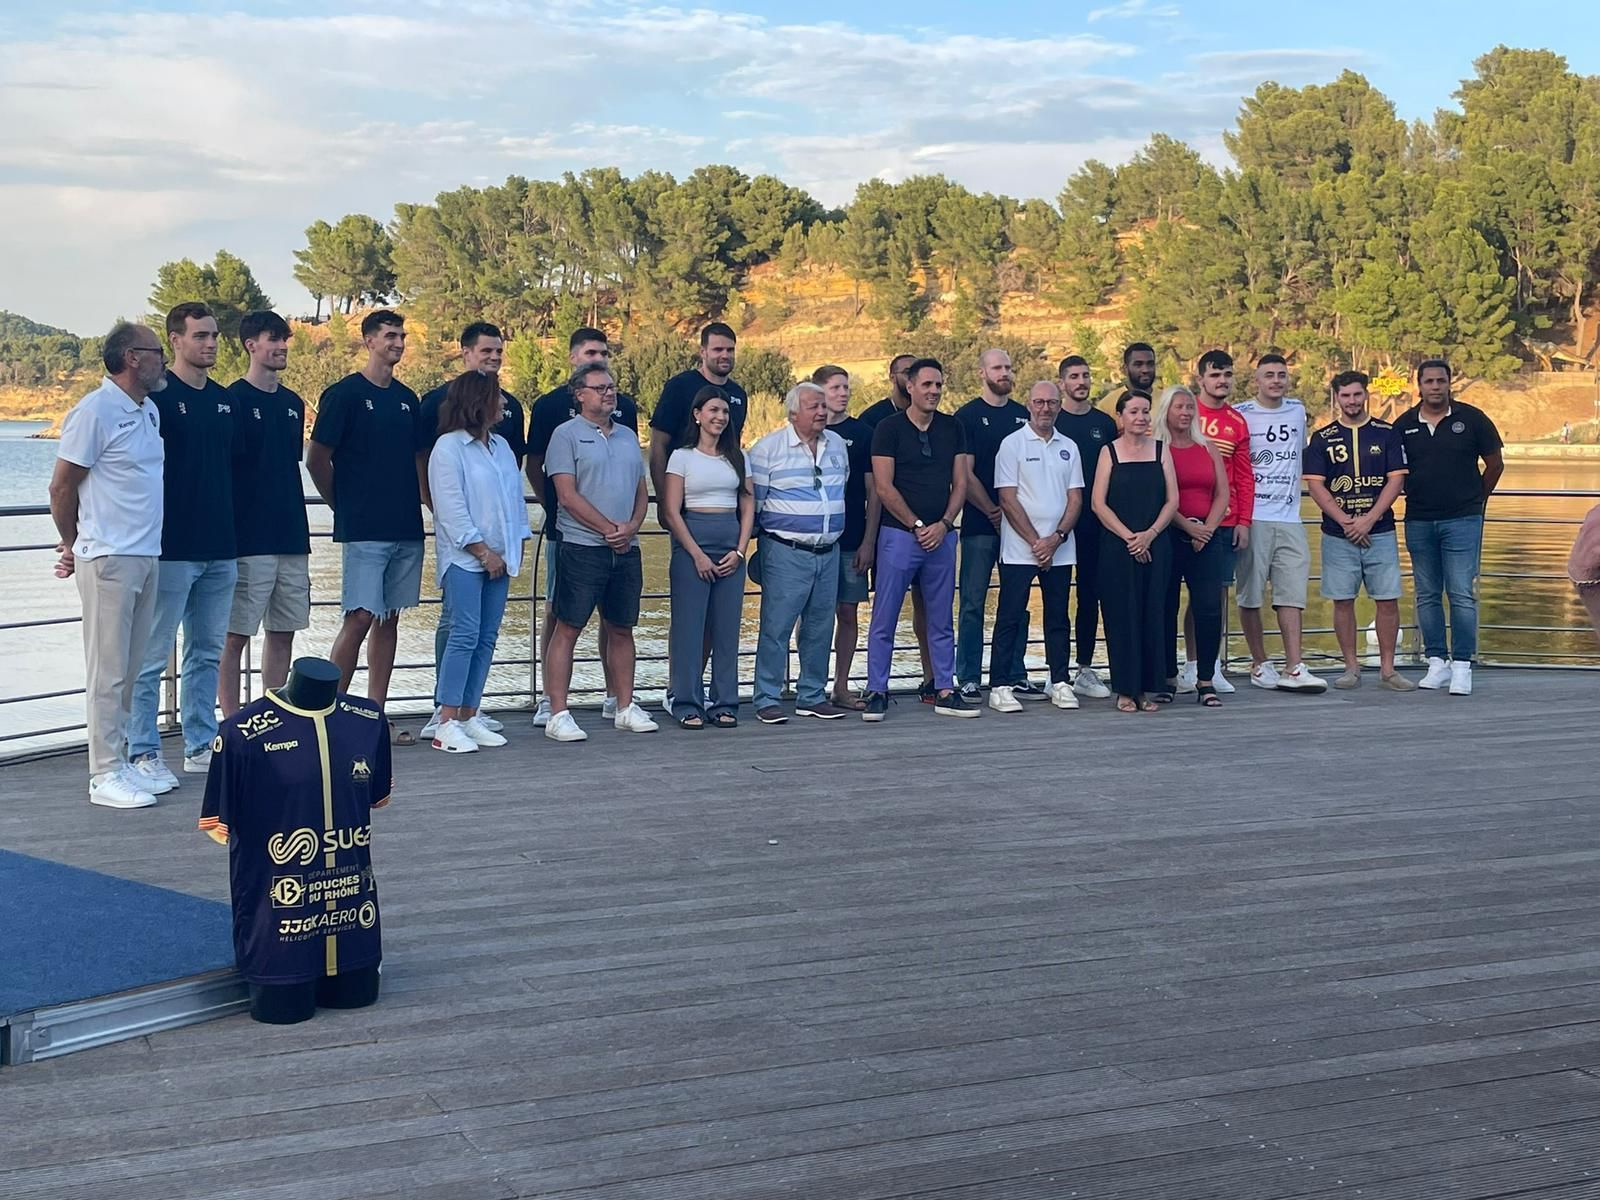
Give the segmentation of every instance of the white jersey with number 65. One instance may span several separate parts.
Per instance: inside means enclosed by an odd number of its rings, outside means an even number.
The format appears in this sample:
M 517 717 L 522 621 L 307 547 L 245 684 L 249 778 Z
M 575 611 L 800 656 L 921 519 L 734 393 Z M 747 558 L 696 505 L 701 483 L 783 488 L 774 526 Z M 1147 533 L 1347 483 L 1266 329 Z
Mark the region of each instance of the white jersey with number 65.
M 1286 396 L 1278 406 L 1269 406 L 1258 400 L 1243 401 L 1235 406 L 1249 426 L 1251 455 L 1255 482 L 1255 500 L 1254 521 L 1294 522 L 1299 520 L 1303 454 L 1307 439 L 1307 419 L 1304 405 L 1297 399 Z

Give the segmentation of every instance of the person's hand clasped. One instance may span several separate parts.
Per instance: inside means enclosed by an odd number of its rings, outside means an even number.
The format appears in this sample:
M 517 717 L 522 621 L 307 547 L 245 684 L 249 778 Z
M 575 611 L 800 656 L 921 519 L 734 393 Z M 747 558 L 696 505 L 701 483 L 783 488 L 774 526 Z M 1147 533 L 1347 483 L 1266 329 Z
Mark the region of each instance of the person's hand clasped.
M 502 556 L 491 549 L 486 548 L 484 554 L 480 560 L 485 570 L 487 577 L 491 579 L 498 579 L 506 573 L 506 564 Z
M 1055 535 L 1051 534 L 1036 540 L 1030 545 L 1030 551 L 1038 566 L 1045 567 L 1052 563 L 1055 551 L 1061 542 Z
M 915 536 L 921 548 L 925 551 L 933 551 L 941 545 L 947 531 L 945 525 L 940 521 L 915 530 Z
M 71 547 L 64 543 L 59 543 L 56 548 L 59 557 L 53 567 L 53 574 L 59 579 L 65 579 L 71 577 L 75 572 L 75 557 Z
M 625 553 L 631 546 L 633 531 L 630 526 L 614 523 L 611 530 L 603 536 L 607 545 L 617 554 Z
M 703 551 L 696 549 L 692 555 L 692 562 L 698 577 L 707 582 L 713 581 L 720 576 L 717 565 Z
M 715 578 L 725 578 L 731 575 L 737 570 L 742 558 L 738 551 L 732 549 L 714 564 Z

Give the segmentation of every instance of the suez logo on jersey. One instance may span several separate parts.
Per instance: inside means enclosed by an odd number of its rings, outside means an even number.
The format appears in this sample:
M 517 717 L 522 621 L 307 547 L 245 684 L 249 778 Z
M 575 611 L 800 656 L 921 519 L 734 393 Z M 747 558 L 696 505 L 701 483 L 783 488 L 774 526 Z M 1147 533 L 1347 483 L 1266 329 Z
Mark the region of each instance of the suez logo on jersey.
M 370 827 L 366 826 L 327 830 L 320 834 L 308 827 L 298 828 L 286 836 L 281 833 L 272 834 L 267 841 L 267 854 L 273 863 L 280 866 L 295 862 L 302 866 L 310 865 L 320 853 L 334 853 L 342 849 L 347 850 L 370 845 Z

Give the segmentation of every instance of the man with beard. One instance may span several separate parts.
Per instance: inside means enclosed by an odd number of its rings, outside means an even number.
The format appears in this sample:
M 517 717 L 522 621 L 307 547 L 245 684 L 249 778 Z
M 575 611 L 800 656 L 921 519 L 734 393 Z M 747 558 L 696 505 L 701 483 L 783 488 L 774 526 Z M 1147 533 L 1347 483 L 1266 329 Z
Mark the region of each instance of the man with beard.
M 1196 426 L 1223 458 L 1230 500 L 1218 531 L 1226 561 L 1222 569 L 1223 609 L 1226 613 L 1226 589 L 1234 584 L 1236 558 L 1248 549 L 1254 510 L 1254 472 L 1251 460 L 1250 427 L 1229 401 L 1234 385 L 1233 359 L 1225 352 L 1217 348 L 1203 354 L 1196 368 L 1199 385 L 1196 410 Z M 1224 677 L 1224 662 L 1219 660 L 1213 667 L 1212 683 L 1219 694 L 1232 694 L 1236 687 Z M 1193 645 L 1193 620 L 1186 612 L 1185 637 Z
M 1076 575 L 1076 607 L 1074 631 L 1077 664 L 1071 689 L 1081 697 L 1103 699 L 1111 693 L 1092 666 L 1099 626 L 1098 553 L 1100 527 L 1090 505 L 1082 503 L 1075 527 Z M 1058 380 L 1063 405 L 1055 423 L 1057 429 L 1073 441 L 1079 453 L 1085 495 L 1091 494 L 1100 450 L 1119 435 L 1115 418 L 1092 404 L 1090 397 L 1092 386 L 1090 365 L 1082 356 L 1072 355 L 1063 359 L 1058 368 Z
M 1157 362 L 1155 352 L 1149 343 L 1135 341 L 1125 348 L 1122 358 L 1125 380 L 1124 384 L 1114 387 L 1102 398 L 1101 407 L 1105 410 L 1114 411 L 1120 398 L 1131 389 L 1152 394 L 1157 371 Z

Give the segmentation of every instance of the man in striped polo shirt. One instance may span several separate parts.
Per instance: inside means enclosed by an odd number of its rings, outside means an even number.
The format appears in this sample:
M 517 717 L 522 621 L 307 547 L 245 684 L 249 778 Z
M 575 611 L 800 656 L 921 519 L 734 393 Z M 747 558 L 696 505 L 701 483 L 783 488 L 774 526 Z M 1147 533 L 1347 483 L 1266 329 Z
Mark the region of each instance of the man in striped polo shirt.
M 829 702 L 825 693 L 838 591 L 838 544 L 845 522 L 845 490 L 849 474 L 848 452 L 842 437 L 828 429 L 824 388 L 806 381 L 791 389 L 786 398 L 789 425 L 757 441 L 747 453 L 748 472 L 754 491 L 759 542 L 757 561 L 751 573 L 762 589 L 753 699 L 757 717 L 765 724 L 782 724 L 789 718 L 779 703 L 790 642 L 798 622 L 799 675 L 795 715 L 832 720 L 845 714 Z

